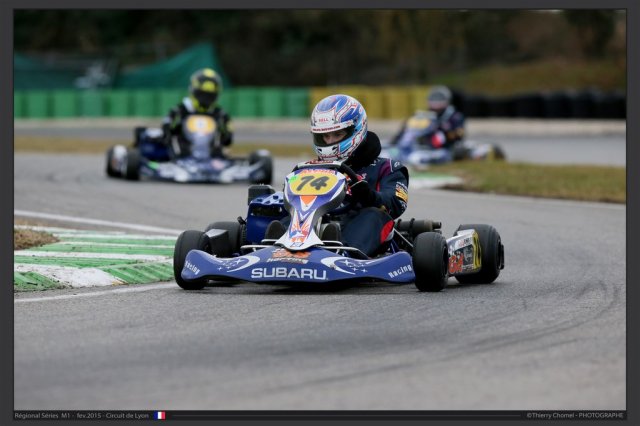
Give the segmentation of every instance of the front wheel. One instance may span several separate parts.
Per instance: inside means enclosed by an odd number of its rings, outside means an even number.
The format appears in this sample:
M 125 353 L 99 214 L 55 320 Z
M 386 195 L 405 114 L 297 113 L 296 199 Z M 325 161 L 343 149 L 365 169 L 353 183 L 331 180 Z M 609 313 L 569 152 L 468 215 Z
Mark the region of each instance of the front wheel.
M 459 226 L 456 232 L 468 229 L 473 229 L 478 233 L 480 245 L 481 257 L 481 269 L 477 272 L 469 274 L 455 275 L 458 282 L 466 284 L 470 283 L 485 284 L 489 284 L 496 280 L 504 266 L 504 247 L 501 242 L 501 238 L 498 232 L 493 226 L 482 224 L 465 224 Z
M 448 263 L 449 259 L 447 243 L 445 238 L 439 233 L 435 232 L 425 232 L 420 234 L 415 238 L 414 243 L 412 258 L 415 275 L 415 284 L 419 291 L 437 292 L 442 290 L 446 286 L 448 279 Z
M 173 263 L 174 277 L 178 285 L 185 290 L 199 290 L 205 287 L 206 283 L 206 280 L 186 281 L 180 276 L 184 266 L 187 254 L 194 249 L 210 252 L 209 244 L 209 240 L 204 232 L 193 230 L 186 230 L 178 238 L 175 245 Z
M 266 150 L 259 150 L 251 153 L 249 157 L 249 163 L 252 165 L 261 162 L 262 164 L 261 169 L 263 173 L 262 178 L 252 178 L 250 182 L 256 184 L 260 183 L 267 184 L 271 184 L 273 179 L 273 161 L 270 153 Z
M 222 221 L 220 222 L 213 222 L 206 227 L 205 232 L 207 232 L 212 229 L 219 229 L 227 231 L 228 238 L 216 238 L 211 244 L 211 251 L 210 253 L 219 257 L 229 257 L 235 253 L 239 253 L 241 245 L 244 245 L 244 233 L 246 233 L 245 226 L 236 221 Z
M 112 167 L 115 162 L 114 153 L 115 147 L 110 147 L 112 148 L 109 148 L 106 154 L 106 172 L 107 176 L 112 177 L 119 177 L 120 173 Z

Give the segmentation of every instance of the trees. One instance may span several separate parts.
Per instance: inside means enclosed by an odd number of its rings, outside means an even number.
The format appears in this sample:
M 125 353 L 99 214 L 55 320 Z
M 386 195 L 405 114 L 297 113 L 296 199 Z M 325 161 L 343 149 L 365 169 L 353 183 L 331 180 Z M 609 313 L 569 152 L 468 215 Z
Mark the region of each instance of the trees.
M 208 40 L 214 44 L 226 72 L 236 85 L 294 85 L 423 83 L 434 76 L 495 63 L 508 64 L 550 56 L 599 56 L 605 54 L 615 32 L 616 19 L 625 26 L 624 15 L 614 11 L 601 10 L 532 11 L 528 10 L 407 10 L 336 9 L 326 10 L 15 10 L 15 51 L 59 52 L 101 55 L 116 58 L 125 67 L 150 63 L 176 53 L 194 43 Z M 617 50 L 615 54 L 624 56 L 626 52 Z

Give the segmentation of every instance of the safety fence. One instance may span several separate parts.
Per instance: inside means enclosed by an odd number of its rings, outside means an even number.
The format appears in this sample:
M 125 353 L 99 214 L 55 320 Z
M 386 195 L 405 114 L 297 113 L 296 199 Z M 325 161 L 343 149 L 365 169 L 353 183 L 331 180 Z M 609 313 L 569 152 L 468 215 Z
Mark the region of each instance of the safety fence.
M 295 118 L 308 117 L 313 106 L 323 97 L 336 93 L 344 93 L 353 96 L 362 102 L 369 117 L 381 119 L 398 119 L 407 117 L 417 109 L 425 109 L 429 86 L 385 87 L 355 86 L 335 86 L 330 87 L 295 88 L 277 87 L 238 87 L 226 90 L 222 93 L 219 102 L 233 117 Z M 139 89 L 131 90 L 119 89 L 103 90 L 14 90 L 14 117 L 33 119 L 89 117 L 162 117 L 186 95 L 185 90 L 175 89 L 169 90 Z M 532 93 L 501 97 L 468 94 L 453 90 L 453 103 L 469 117 L 514 117 L 537 118 L 595 118 L 624 119 L 626 115 L 626 95 L 619 92 L 601 92 L 593 90 L 544 93 Z

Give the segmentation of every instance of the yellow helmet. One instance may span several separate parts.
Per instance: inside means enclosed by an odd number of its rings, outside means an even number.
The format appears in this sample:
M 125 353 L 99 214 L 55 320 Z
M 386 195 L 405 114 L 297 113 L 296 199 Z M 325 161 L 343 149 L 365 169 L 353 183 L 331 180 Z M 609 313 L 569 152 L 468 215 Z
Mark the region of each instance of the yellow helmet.
M 222 89 L 222 81 L 219 75 L 212 69 L 208 68 L 204 68 L 193 73 L 190 79 L 189 93 L 196 109 L 203 110 L 207 110 L 216 103 L 217 98 Z

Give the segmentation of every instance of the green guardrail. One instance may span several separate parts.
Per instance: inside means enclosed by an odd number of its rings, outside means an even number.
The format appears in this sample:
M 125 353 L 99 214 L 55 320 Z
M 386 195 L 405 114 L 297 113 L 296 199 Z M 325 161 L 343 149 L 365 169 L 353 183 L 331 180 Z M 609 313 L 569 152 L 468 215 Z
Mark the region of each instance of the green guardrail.
M 107 117 L 156 117 L 164 115 L 187 95 L 183 90 L 117 90 L 97 90 L 87 91 L 65 90 L 39 91 L 14 91 L 14 118 L 38 118 Z M 309 113 L 308 104 L 309 94 L 307 88 L 266 88 L 245 87 L 223 91 L 218 103 L 233 117 L 264 117 L 271 118 L 294 117 L 306 117 Z
M 350 94 L 362 102 L 370 118 L 404 118 L 411 114 L 417 105 L 423 104 L 427 89 L 423 87 L 381 87 L 353 86 L 298 88 L 282 87 L 238 87 L 226 90 L 220 95 L 219 103 L 232 117 L 297 118 L 308 117 L 313 107 L 320 99 L 331 94 L 340 93 Z M 103 117 L 162 117 L 186 96 L 186 90 L 174 89 L 165 90 L 149 89 L 128 90 L 124 89 L 102 90 L 32 90 L 14 91 L 14 118 L 46 118 Z

